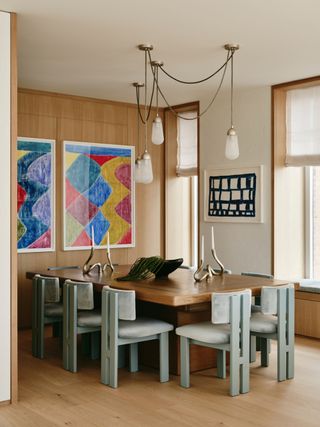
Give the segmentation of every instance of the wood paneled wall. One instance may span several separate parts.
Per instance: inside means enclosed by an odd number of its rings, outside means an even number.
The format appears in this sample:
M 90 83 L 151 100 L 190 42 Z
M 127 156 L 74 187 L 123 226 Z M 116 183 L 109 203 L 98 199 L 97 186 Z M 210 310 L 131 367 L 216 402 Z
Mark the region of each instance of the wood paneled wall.
M 66 140 L 123 145 L 134 145 L 140 154 L 143 150 L 143 129 L 140 127 L 140 140 L 138 145 L 137 111 L 135 105 L 73 96 L 20 89 L 18 95 L 18 135 L 26 137 L 56 139 L 56 251 L 32 254 L 18 254 L 18 315 L 20 328 L 31 327 L 31 281 L 24 279 L 27 271 L 43 270 L 49 266 L 70 265 L 82 265 L 89 251 L 63 251 L 62 234 L 62 141 Z M 164 255 L 164 145 L 156 146 L 150 143 L 148 147 L 153 163 L 154 180 L 152 184 L 146 185 L 140 184 L 136 185 L 136 248 L 116 249 L 112 251 L 112 259 L 114 263 L 130 264 L 139 256 Z M 95 261 L 101 261 L 105 259 L 105 254 L 103 250 L 96 250 Z M 149 136 L 151 131 L 151 120 L 150 122 Z M 153 110 L 150 116 L 156 115 Z

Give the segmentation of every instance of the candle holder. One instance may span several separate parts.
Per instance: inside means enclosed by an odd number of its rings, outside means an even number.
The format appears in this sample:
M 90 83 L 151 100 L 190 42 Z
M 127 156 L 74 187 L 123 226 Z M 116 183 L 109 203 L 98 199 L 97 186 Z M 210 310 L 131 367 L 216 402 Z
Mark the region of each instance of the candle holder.
M 205 269 L 203 268 L 204 264 L 203 260 L 201 258 L 200 263 L 198 269 L 195 271 L 194 276 L 194 280 L 197 282 L 201 282 L 205 280 L 209 281 L 215 276 L 223 275 L 225 272 L 225 268 L 221 261 L 219 259 L 214 248 L 212 248 L 211 251 L 213 257 L 217 264 L 219 265 L 220 269 L 218 272 L 213 269 L 210 264 L 207 264 L 206 268 Z
M 105 272 L 109 269 L 111 273 L 111 275 L 114 271 L 114 267 L 111 260 L 111 254 L 110 249 L 107 249 L 106 253 L 107 257 L 107 262 L 102 265 L 102 271 Z
M 97 267 L 99 275 L 101 275 L 103 270 L 103 267 L 101 263 L 96 263 L 92 265 L 90 265 L 90 262 L 93 257 L 94 253 L 94 246 L 91 246 L 91 248 L 90 253 L 88 258 L 85 262 L 82 269 L 84 275 L 85 274 L 90 274 L 91 271 Z

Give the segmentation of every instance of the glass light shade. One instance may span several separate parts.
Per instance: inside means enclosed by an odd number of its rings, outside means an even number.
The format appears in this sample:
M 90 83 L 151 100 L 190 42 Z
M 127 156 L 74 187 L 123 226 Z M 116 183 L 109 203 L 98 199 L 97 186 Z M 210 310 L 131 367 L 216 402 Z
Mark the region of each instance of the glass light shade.
M 142 183 L 142 161 L 140 157 L 138 157 L 135 162 L 135 182 L 138 183 Z
M 143 180 L 139 181 L 144 184 L 148 184 L 152 182 L 153 180 L 153 174 L 151 157 L 149 153 L 148 153 L 146 149 L 142 156 L 141 161 L 142 165 L 141 172 L 141 179 Z
M 238 158 L 239 156 L 239 150 L 238 137 L 234 128 L 232 127 L 228 130 L 227 135 L 225 151 L 225 157 L 230 160 L 234 160 Z
M 158 145 L 162 144 L 164 142 L 164 138 L 163 127 L 161 118 L 157 115 L 153 122 L 152 127 L 152 133 L 151 140 L 153 144 Z

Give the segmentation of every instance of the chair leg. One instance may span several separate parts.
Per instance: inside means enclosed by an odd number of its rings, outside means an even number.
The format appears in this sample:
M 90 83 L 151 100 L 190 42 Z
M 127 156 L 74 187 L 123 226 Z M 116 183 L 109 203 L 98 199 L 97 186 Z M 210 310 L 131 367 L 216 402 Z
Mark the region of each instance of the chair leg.
M 270 340 L 260 337 L 261 355 L 261 366 L 264 367 L 268 367 L 269 365 L 269 357 L 268 344 L 268 340 L 269 342 L 269 348 L 270 346 Z
M 287 379 L 291 379 L 294 378 L 294 338 L 295 340 L 294 333 L 294 290 L 290 289 L 288 291 L 288 308 L 287 331 L 288 348 L 287 353 Z
M 169 332 L 165 332 L 160 334 L 159 340 L 160 362 L 160 382 L 165 382 L 169 381 Z
M 256 337 L 256 351 L 261 351 L 261 346 L 260 337 Z
M 110 381 L 110 359 L 109 355 L 110 355 L 109 351 L 108 336 L 106 336 L 106 331 L 103 329 L 101 332 L 101 383 L 106 384 L 104 385 L 109 385 Z
M 239 351 L 230 351 L 230 395 L 233 396 L 239 395 L 240 387 L 240 377 L 239 373 L 240 369 L 240 364 Z
M 52 324 L 52 336 L 56 338 L 61 336 L 61 322 L 56 322 Z
M 74 373 L 77 372 L 77 334 L 76 332 L 73 334 L 69 337 L 69 346 L 70 350 L 69 351 L 69 361 L 70 359 L 69 366 L 69 370 Z
M 81 353 L 84 355 L 88 356 L 90 353 L 90 341 L 91 337 L 89 333 L 86 333 L 81 335 Z
M 180 336 L 180 368 L 181 372 L 180 379 L 180 384 L 182 387 L 189 388 L 190 386 L 190 358 L 189 343 L 189 339 L 185 337 Z
M 217 350 L 217 377 L 220 378 L 225 379 L 226 377 L 226 351 L 224 350 Z
M 129 371 L 133 373 L 138 371 L 138 343 L 133 343 L 131 344 L 130 345 L 130 351 L 129 349 L 130 354 Z
M 255 362 L 256 360 L 256 337 L 255 335 L 251 335 L 250 338 L 250 363 Z
M 90 354 L 91 360 L 98 360 L 99 358 L 100 348 L 100 331 L 98 331 L 90 333 L 91 346 L 90 347 Z
M 110 378 L 109 385 L 114 388 L 118 388 L 118 345 L 111 345 L 110 352 Z

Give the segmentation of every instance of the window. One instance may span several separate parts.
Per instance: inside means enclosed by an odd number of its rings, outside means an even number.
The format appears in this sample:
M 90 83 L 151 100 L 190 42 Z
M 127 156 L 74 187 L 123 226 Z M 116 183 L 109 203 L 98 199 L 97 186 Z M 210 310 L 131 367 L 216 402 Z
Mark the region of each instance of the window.
M 274 202 L 273 243 L 273 249 L 274 275 L 279 278 L 285 277 L 294 279 L 306 277 L 320 280 L 320 116 L 320 78 L 313 78 L 304 80 L 273 86 L 273 151 L 274 155 L 273 170 L 273 198 Z

